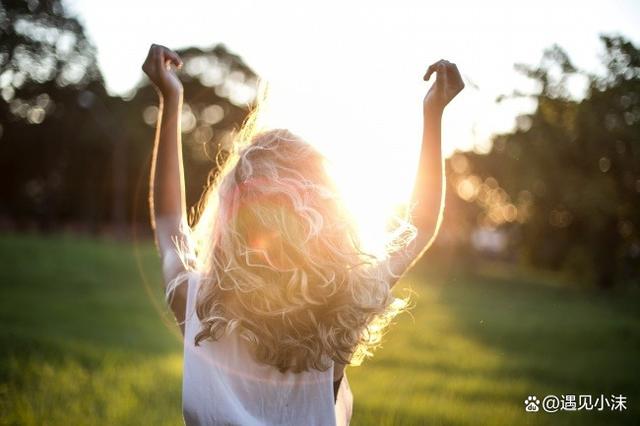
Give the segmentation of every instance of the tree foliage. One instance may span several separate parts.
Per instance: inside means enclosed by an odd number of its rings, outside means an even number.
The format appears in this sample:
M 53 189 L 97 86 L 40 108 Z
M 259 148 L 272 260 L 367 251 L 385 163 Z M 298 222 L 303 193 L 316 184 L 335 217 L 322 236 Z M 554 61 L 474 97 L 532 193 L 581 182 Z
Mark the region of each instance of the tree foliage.
M 56 229 L 67 225 L 96 231 L 114 225 L 123 228 L 131 220 L 143 222 L 148 219 L 146 198 L 148 167 L 154 134 L 156 93 L 143 79 L 130 100 L 108 95 L 96 62 L 95 49 L 88 40 L 80 23 L 65 12 L 62 1 L 3 1 L 0 5 L 0 165 L 3 183 L 0 187 L 0 222 L 9 222 L 20 227 L 36 226 L 42 229 Z M 254 95 L 255 73 L 236 55 L 220 45 L 207 49 L 185 49 L 178 52 L 186 59 L 182 77 L 185 87 L 185 106 L 183 126 L 188 201 L 193 205 L 201 192 L 220 146 L 229 138 L 229 133 L 243 122 Z
M 601 36 L 604 47 L 603 61 L 608 73 L 602 76 L 588 74 L 576 69 L 565 52 L 556 46 L 548 50 L 538 67 L 518 66 L 519 70 L 537 82 L 541 92 L 531 95 L 538 102 L 534 113 L 519 117 L 516 131 L 495 136 L 491 151 L 486 155 L 468 153 L 455 155 L 451 161 L 453 192 L 468 203 L 462 208 L 480 213 L 469 218 L 475 227 L 493 227 L 508 232 L 510 249 L 517 252 L 520 258 L 539 266 L 572 270 L 584 281 L 595 281 L 602 287 L 612 287 L 617 281 L 640 280 L 640 50 L 622 37 Z M 586 79 L 588 86 L 583 99 L 577 100 L 569 90 L 570 79 Z M 465 166 L 456 168 L 456 162 Z

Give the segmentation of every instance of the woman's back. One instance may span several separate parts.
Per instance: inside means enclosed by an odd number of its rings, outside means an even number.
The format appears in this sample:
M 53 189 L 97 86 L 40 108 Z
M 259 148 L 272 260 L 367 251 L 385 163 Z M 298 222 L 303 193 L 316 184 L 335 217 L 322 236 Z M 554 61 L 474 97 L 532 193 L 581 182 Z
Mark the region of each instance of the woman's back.
M 187 308 L 185 322 L 184 349 L 183 412 L 186 425 L 329 425 L 338 424 L 347 424 L 347 414 L 352 408 L 340 402 L 334 406 L 333 383 L 333 367 L 325 371 L 313 370 L 301 373 L 280 373 L 275 367 L 257 363 L 251 356 L 249 343 L 234 332 L 215 341 L 209 339 L 194 346 L 195 335 L 200 331 L 201 325 L 195 311 L 195 303 L 200 276 L 193 272 L 188 281 Z

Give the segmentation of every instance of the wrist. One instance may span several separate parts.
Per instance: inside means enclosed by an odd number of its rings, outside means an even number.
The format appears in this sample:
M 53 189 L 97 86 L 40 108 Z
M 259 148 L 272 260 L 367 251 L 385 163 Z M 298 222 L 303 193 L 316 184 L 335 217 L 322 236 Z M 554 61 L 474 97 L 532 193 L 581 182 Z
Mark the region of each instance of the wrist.
M 443 110 L 444 112 L 445 105 L 444 103 L 432 98 L 430 100 L 427 96 L 424 101 L 423 104 L 423 108 L 425 112 L 442 114 Z
M 426 105 L 425 103 L 423 110 L 423 114 L 425 121 L 427 120 L 431 121 L 436 120 L 441 120 L 444 111 L 444 107 L 436 105 Z
M 172 104 L 181 103 L 183 99 L 183 94 L 182 89 L 178 91 L 172 91 L 164 92 L 158 91 L 159 99 L 161 104 Z

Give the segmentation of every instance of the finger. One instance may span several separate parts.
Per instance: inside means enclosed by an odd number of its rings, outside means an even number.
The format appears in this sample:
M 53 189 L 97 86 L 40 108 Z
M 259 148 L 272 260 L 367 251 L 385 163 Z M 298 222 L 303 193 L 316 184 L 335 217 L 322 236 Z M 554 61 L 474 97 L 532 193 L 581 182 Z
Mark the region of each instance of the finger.
M 449 63 L 448 66 L 448 73 L 451 78 L 457 80 L 459 75 L 459 72 L 457 67 L 455 63 Z
M 154 54 L 153 61 L 154 65 L 158 71 L 167 69 L 166 68 L 166 63 L 165 65 L 164 55 L 163 55 L 161 50 L 157 48 L 154 52 Z
M 444 61 L 439 63 L 436 73 L 436 84 L 438 89 L 442 94 L 446 95 L 448 85 L 447 66 Z
M 177 67 L 181 67 L 183 63 L 181 59 L 178 54 L 171 50 L 164 47 L 163 52 L 165 59 L 165 61 L 168 60 L 172 63 Z
M 423 78 L 424 81 L 428 81 L 429 80 L 431 75 L 435 70 L 435 64 L 433 64 L 429 66 Z
M 465 86 L 465 84 L 460 73 L 456 64 L 452 62 L 449 72 L 450 81 L 454 82 L 455 87 L 457 92 L 461 91 Z
M 428 81 L 430 77 L 433 73 L 438 71 L 438 68 L 442 63 L 447 62 L 443 59 L 439 59 L 441 60 L 437 61 L 430 65 L 425 74 L 423 78 L 426 81 Z
M 440 64 L 442 60 L 440 60 L 431 64 L 428 68 L 423 78 L 426 81 L 428 81 L 433 73 L 437 71 L 437 68 L 439 64 Z

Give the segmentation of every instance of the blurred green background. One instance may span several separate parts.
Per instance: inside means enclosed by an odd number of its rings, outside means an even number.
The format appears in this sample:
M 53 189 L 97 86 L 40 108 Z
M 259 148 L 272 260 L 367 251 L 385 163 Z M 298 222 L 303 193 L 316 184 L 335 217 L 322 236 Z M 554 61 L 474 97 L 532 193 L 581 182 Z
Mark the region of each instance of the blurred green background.
M 423 260 L 399 286 L 414 289 L 416 308 L 400 317 L 374 358 L 348 372 L 355 396 L 354 424 L 639 424 L 640 286 L 640 49 L 622 35 L 602 35 L 600 57 L 605 72 L 596 75 L 577 68 L 561 46 L 550 46 L 537 65 L 516 65 L 516 71 L 534 83 L 532 93 L 511 93 L 495 101 L 526 98 L 535 102 L 534 112 L 520 116 L 513 131 L 495 135 L 487 152 L 456 152 L 446 160 L 448 179 L 447 210 L 439 239 Z M 0 425 L 73 424 L 177 424 L 181 422 L 181 342 L 162 299 L 159 262 L 151 240 L 146 200 L 150 145 L 131 141 L 153 140 L 156 94 L 144 81 L 127 98 L 108 94 L 91 44 L 80 21 L 66 13 L 62 1 L 1 1 L 0 6 L 0 377 Z M 232 77 L 251 88 L 258 75 L 223 44 L 208 48 L 186 48 L 179 51 L 186 65 L 180 76 L 185 85 L 184 138 L 188 204 L 196 203 L 217 156 L 225 154 L 233 130 L 239 127 L 251 106 L 212 86 L 207 71 L 222 63 L 221 82 Z M 628 402 L 624 412 L 525 413 L 524 399 L 551 394 L 625 395 Z M 569 80 L 576 75 L 587 81 L 584 97 L 576 98 L 569 91 Z

